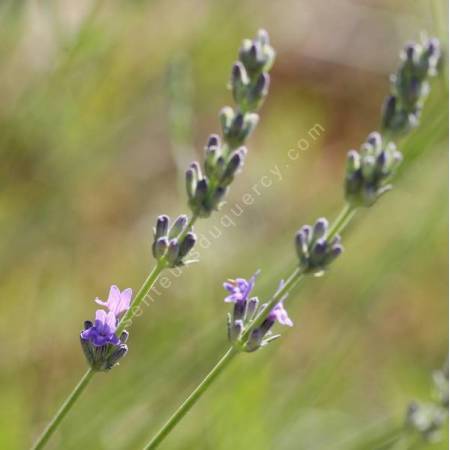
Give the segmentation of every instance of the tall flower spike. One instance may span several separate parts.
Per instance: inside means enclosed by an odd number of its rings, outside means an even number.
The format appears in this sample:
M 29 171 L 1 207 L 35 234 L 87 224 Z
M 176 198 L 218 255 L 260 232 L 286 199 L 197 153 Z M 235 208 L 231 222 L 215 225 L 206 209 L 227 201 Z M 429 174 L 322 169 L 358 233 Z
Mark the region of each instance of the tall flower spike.
M 187 263 L 184 259 L 195 245 L 196 240 L 196 236 L 192 231 L 188 230 L 188 217 L 184 215 L 180 215 L 174 222 L 170 228 L 170 220 L 166 215 L 158 217 L 154 231 L 154 238 L 152 246 L 152 251 L 153 255 L 157 261 L 164 264 L 168 267 L 174 267 L 183 265 Z
M 330 239 L 327 236 L 329 226 L 328 222 L 325 218 L 321 218 L 316 221 L 313 227 L 306 225 L 301 228 L 297 233 L 295 239 L 295 244 L 301 270 L 304 274 L 312 273 L 318 276 L 322 274 L 331 263 L 343 252 L 343 248 L 340 242 L 340 236 L 336 236 Z
M 268 33 L 261 29 L 254 40 L 244 40 L 238 58 L 231 69 L 230 86 L 234 100 L 236 104 L 235 108 L 227 106 L 222 109 L 219 115 L 222 132 L 222 139 L 217 135 L 213 134 L 209 138 L 205 148 L 205 156 L 203 168 L 196 162 L 192 163 L 186 172 L 186 187 L 189 207 L 197 217 L 209 217 L 213 211 L 218 209 L 236 175 L 243 166 L 246 153 L 246 149 L 243 145 L 255 128 L 259 120 L 257 112 L 268 93 L 270 82 L 268 71 L 273 64 L 275 53 L 269 42 Z
M 383 110 L 382 124 L 383 130 L 393 134 L 402 134 L 408 132 L 418 124 L 422 107 L 430 89 L 428 79 L 436 75 L 441 53 L 438 39 L 433 38 L 424 41 L 422 44 L 412 43 L 407 44 L 401 54 L 401 63 L 399 68 L 395 74 L 391 75 L 391 95 L 387 97 Z
M 345 194 L 347 202 L 354 207 L 358 207 L 362 206 L 369 207 L 373 205 L 380 196 L 392 188 L 387 182 L 395 172 L 402 160 L 402 156 L 401 152 L 397 150 L 395 144 L 390 142 L 384 144 L 381 136 L 378 132 L 374 132 L 368 135 L 366 142 L 361 146 L 360 153 L 355 150 L 349 150 L 347 158 L 347 166 L 345 182 Z
M 235 345 L 241 350 L 252 352 L 276 339 L 280 335 L 273 335 L 270 330 L 277 321 L 282 325 L 293 326 L 293 323 L 289 317 L 283 305 L 286 296 L 269 312 L 261 325 L 251 331 L 249 338 L 243 343 L 239 342 L 243 332 L 246 327 L 250 326 L 251 322 L 256 315 L 266 307 L 263 305 L 259 306 L 259 301 L 257 297 L 249 297 L 253 288 L 258 272 L 248 280 L 241 278 L 234 280 L 229 280 L 224 283 L 224 287 L 230 295 L 225 298 L 225 302 L 234 304 L 232 313 L 228 315 L 228 336 L 231 343 Z M 279 290 L 283 287 L 283 281 L 280 282 Z

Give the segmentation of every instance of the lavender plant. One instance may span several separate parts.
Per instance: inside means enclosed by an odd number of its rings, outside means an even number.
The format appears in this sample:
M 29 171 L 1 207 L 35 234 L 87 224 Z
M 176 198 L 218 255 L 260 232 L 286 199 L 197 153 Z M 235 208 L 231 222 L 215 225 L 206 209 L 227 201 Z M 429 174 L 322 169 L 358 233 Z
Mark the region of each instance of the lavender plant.
M 285 282 L 281 281 L 278 288 L 269 300 L 261 305 L 258 298 L 251 296 L 256 280 L 256 274 L 249 279 L 239 278 L 229 280 L 223 284 L 229 295 L 225 298 L 225 302 L 233 305 L 232 311 L 228 316 L 227 324 L 230 347 L 214 367 L 147 444 L 145 450 L 155 450 L 159 445 L 202 395 L 217 377 L 238 354 L 245 352 L 254 352 L 280 336 L 271 331 L 277 321 L 281 325 L 294 326 L 284 306 L 289 294 L 304 277 L 323 275 L 332 263 L 343 251 L 340 234 L 354 216 L 358 209 L 372 207 L 381 196 L 392 188 L 389 182 L 402 160 L 402 155 L 391 138 L 406 133 L 418 124 L 420 112 L 429 89 L 428 79 L 436 74 L 436 64 L 440 54 L 438 40 L 432 39 L 420 46 L 416 44 L 408 44 L 401 55 L 401 64 L 397 72 L 391 76 L 393 94 L 388 99 L 383 110 L 382 123 L 382 132 L 371 132 L 359 151 L 349 150 L 344 185 L 345 206 L 331 226 L 325 218 L 318 219 L 313 226 L 307 225 L 302 226 L 295 236 L 295 248 L 299 262 Z
M 441 369 L 437 370 L 433 373 L 433 377 L 435 392 L 435 396 L 434 401 L 427 403 L 412 402 L 408 407 L 406 415 L 406 432 L 410 431 L 413 435 L 419 434 L 423 440 L 431 442 L 437 441 L 439 438 L 448 416 L 449 396 L 449 373 L 448 362 Z
M 110 371 L 127 353 L 128 328 L 131 326 L 133 317 L 139 312 L 142 303 L 164 269 L 185 265 L 191 261 L 185 260 L 197 241 L 192 227 L 198 218 L 206 218 L 218 209 L 235 177 L 243 166 L 247 151 L 244 144 L 258 123 L 259 117 L 257 113 L 268 93 L 270 79 L 269 72 L 275 57 L 275 52 L 269 42 L 269 37 L 266 31 L 260 29 L 253 40 L 244 40 L 238 56 L 238 61 L 233 65 L 230 84 L 236 107 L 226 106 L 220 113 L 220 122 L 222 129 L 222 139 L 217 135 L 210 136 L 206 147 L 202 170 L 198 162 L 192 163 L 186 172 L 186 187 L 191 216 L 181 215 L 174 220 L 171 226 L 169 216 L 161 215 L 157 219 L 153 235 L 152 251 L 156 263 L 133 299 L 132 290 L 128 288 L 121 292 L 117 286 L 112 285 L 106 303 L 96 298 L 96 303 L 105 308 L 96 310 L 94 322 L 86 321 L 80 335 L 81 346 L 89 367 L 79 382 L 54 416 L 33 447 L 34 450 L 42 449 L 91 380 L 95 373 Z
M 424 39 L 422 43 L 411 42 L 406 45 L 400 56 L 401 60 L 400 66 L 396 73 L 391 76 L 391 93 L 385 101 L 382 124 L 383 131 L 394 136 L 403 134 L 408 132 L 419 124 L 420 116 L 426 98 L 430 90 L 429 78 L 436 75 L 438 63 L 441 55 L 439 41 L 435 38 L 431 39 Z

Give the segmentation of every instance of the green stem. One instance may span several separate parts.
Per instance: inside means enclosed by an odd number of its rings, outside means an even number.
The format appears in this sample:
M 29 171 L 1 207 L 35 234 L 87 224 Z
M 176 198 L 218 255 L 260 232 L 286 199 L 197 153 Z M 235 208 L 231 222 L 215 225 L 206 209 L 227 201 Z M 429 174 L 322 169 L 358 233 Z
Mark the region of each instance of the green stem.
M 231 347 L 198 386 L 181 405 L 159 431 L 144 448 L 144 450 L 151 450 L 156 449 L 159 445 L 193 406 L 200 397 L 228 364 L 239 352 L 239 347 L 245 343 L 249 336 L 252 330 L 260 326 L 267 316 L 267 313 L 287 294 L 295 287 L 304 276 L 301 268 L 297 267 L 289 277 L 281 289 L 277 291 L 261 310 L 255 318 L 251 321 L 243 332 L 236 347 Z M 347 204 L 333 223 L 328 234 L 328 238 L 331 238 L 344 229 L 351 219 L 356 211 L 355 209 Z
M 133 318 L 142 302 L 148 294 L 157 280 L 162 271 L 166 268 L 166 264 L 164 260 L 160 260 L 154 267 L 135 296 L 130 306 L 130 307 L 122 317 L 118 325 L 116 333 L 119 337 L 121 333 L 125 328 L 130 326 Z
M 62 420 L 84 390 L 95 373 L 92 369 L 88 369 L 70 395 L 66 399 L 61 407 L 55 415 L 36 443 L 32 450 L 38 450 L 43 448 Z M 154 285 L 162 271 L 167 267 L 165 260 L 161 259 L 154 267 L 140 288 L 127 311 L 122 317 L 117 327 L 116 334 L 120 336 L 121 332 L 127 327 L 131 325 L 133 317 L 137 312 L 139 307 Z M 195 214 L 191 218 L 187 227 L 181 238 L 190 230 L 197 219 Z
M 83 376 L 79 382 L 71 393 L 54 416 L 46 428 L 41 435 L 32 448 L 32 450 L 38 450 L 43 449 L 45 445 L 63 419 L 81 394 L 85 389 L 89 383 L 95 373 L 92 369 L 88 369 Z
M 343 231 L 343 230 L 348 224 L 356 213 L 356 208 L 347 203 L 346 203 L 336 219 L 330 227 L 327 235 L 327 239 L 331 239 L 338 234 Z
M 145 450 L 149 450 L 156 449 L 170 432 L 187 413 L 217 377 L 238 353 L 235 349 L 230 348 L 203 380 L 186 399 L 169 419 L 145 447 Z

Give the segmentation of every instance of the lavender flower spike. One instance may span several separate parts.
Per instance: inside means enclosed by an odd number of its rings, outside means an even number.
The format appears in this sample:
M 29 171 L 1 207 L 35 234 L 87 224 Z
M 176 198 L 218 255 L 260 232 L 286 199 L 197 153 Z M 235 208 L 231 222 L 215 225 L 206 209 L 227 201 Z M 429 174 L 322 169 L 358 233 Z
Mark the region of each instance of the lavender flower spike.
M 93 370 L 98 371 L 106 371 L 115 366 L 118 362 L 127 353 L 128 348 L 125 343 L 128 337 L 128 331 L 123 331 L 119 338 L 116 334 L 118 324 L 120 316 L 129 309 L 132 295 L 132 290 L 128 288 L 121 292 L 117 286 L 113 285 L 110 290 L 108 298 L 106 302 L 96 298 L 96 303 L 106 307 L 108 311 L 101 309 L 97 310 L 95 316 L 95 322 L 86 321 L 84 325 L 84 329 L 80 334 L 81 345 L 87 361 Z
M 106 307 L 109 311 L 113 313 L 116 318 L 120 317 L 120 316 L 130 308 L 130 304 L 132 296 L 132 289 L 128 288 L 121 292 L 119 288 L 115 285 L 112 285 L 110 289 L 108 298 L 106 302 L 103 301 L 97 297 L 94 301 L 98 304 Z
M 254 287 L 259 270 L 248 280 L 241 278 L 230 280 L 224 283 L 224 287 L 230 294 L 223 300 L 227 303 L 234 303 L 233 310 L 228 316 L 228 336 L 231 343 L 241 351 L 252 352 L 267 344 L 278 337 L 280 335 L 273 335 L 270 330 L 277 321 L 281 324 L 292 327 L 293 323 L 283 305 L 286 295 L 268 312 L 264 321 L 257 327 L 252 329 L 249 337 L 245 342 L 241 342 L 242 334 L 247 327 L 252 326 L 252 319 L 260 312 L 262 312 L 267 305 L 260 305 L 258 298 L 256 297 L 249 298 L 250 294 Z M 285 281 L 281 280 L 278 290 L 282 289 Z

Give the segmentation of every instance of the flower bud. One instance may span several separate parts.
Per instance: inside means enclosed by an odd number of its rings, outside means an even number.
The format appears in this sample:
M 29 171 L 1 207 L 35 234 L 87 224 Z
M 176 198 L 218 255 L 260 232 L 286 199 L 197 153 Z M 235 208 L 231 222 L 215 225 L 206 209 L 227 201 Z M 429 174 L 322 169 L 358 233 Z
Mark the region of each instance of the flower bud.
M 170 267 L 173 267 L 177 265 L 178 258 L 180 247 L 180 245 L 177 239 L 172 239 L 169 243 L 166 255 L 166 260 Z
M 313 228 L 313 239 L 319 239 L 324 237 L 326 233 L 329 226 L 327 219 L 323 218 L 319 218 L 316 222 Z
M 237 104 L 240 104 L 246 99 L 249 80 L 245 69 L 242 63 L 238 61 L 233 65 L 231 79 L 231 85 L 233 97 Z
M 169 243 L 168 239 L 166 237 L 162 237 L 155 241 L 154 242 L 152 248 L 153 255 L 157 260 L 163 257 L 168 247 Z
M 156 225 L 154 233 L 154 238 L 157 239 L 163 236 L 166 236 L 168 229 L 169 224 L 169 220 L 168 216 L 164 215 L 160 215 L 157 219 Z
M 178 257 L 178 262 L 177 260 L 178 265 L 182 265 L 183 263 L 183 258 L 188 255 L 188 254 L 194 246 L 197 240 L 196 235 L 192 232 L 188 232 L 184 238 L 180 246 Z
M 176 220 L 171 228 L 169 232 L 168 239 L 172 239 L 176 237 L 181 233 L 182 233 L 185 228 L 187 225 L 188 221 L 188 217 L 185 215 L 180 215 Z

